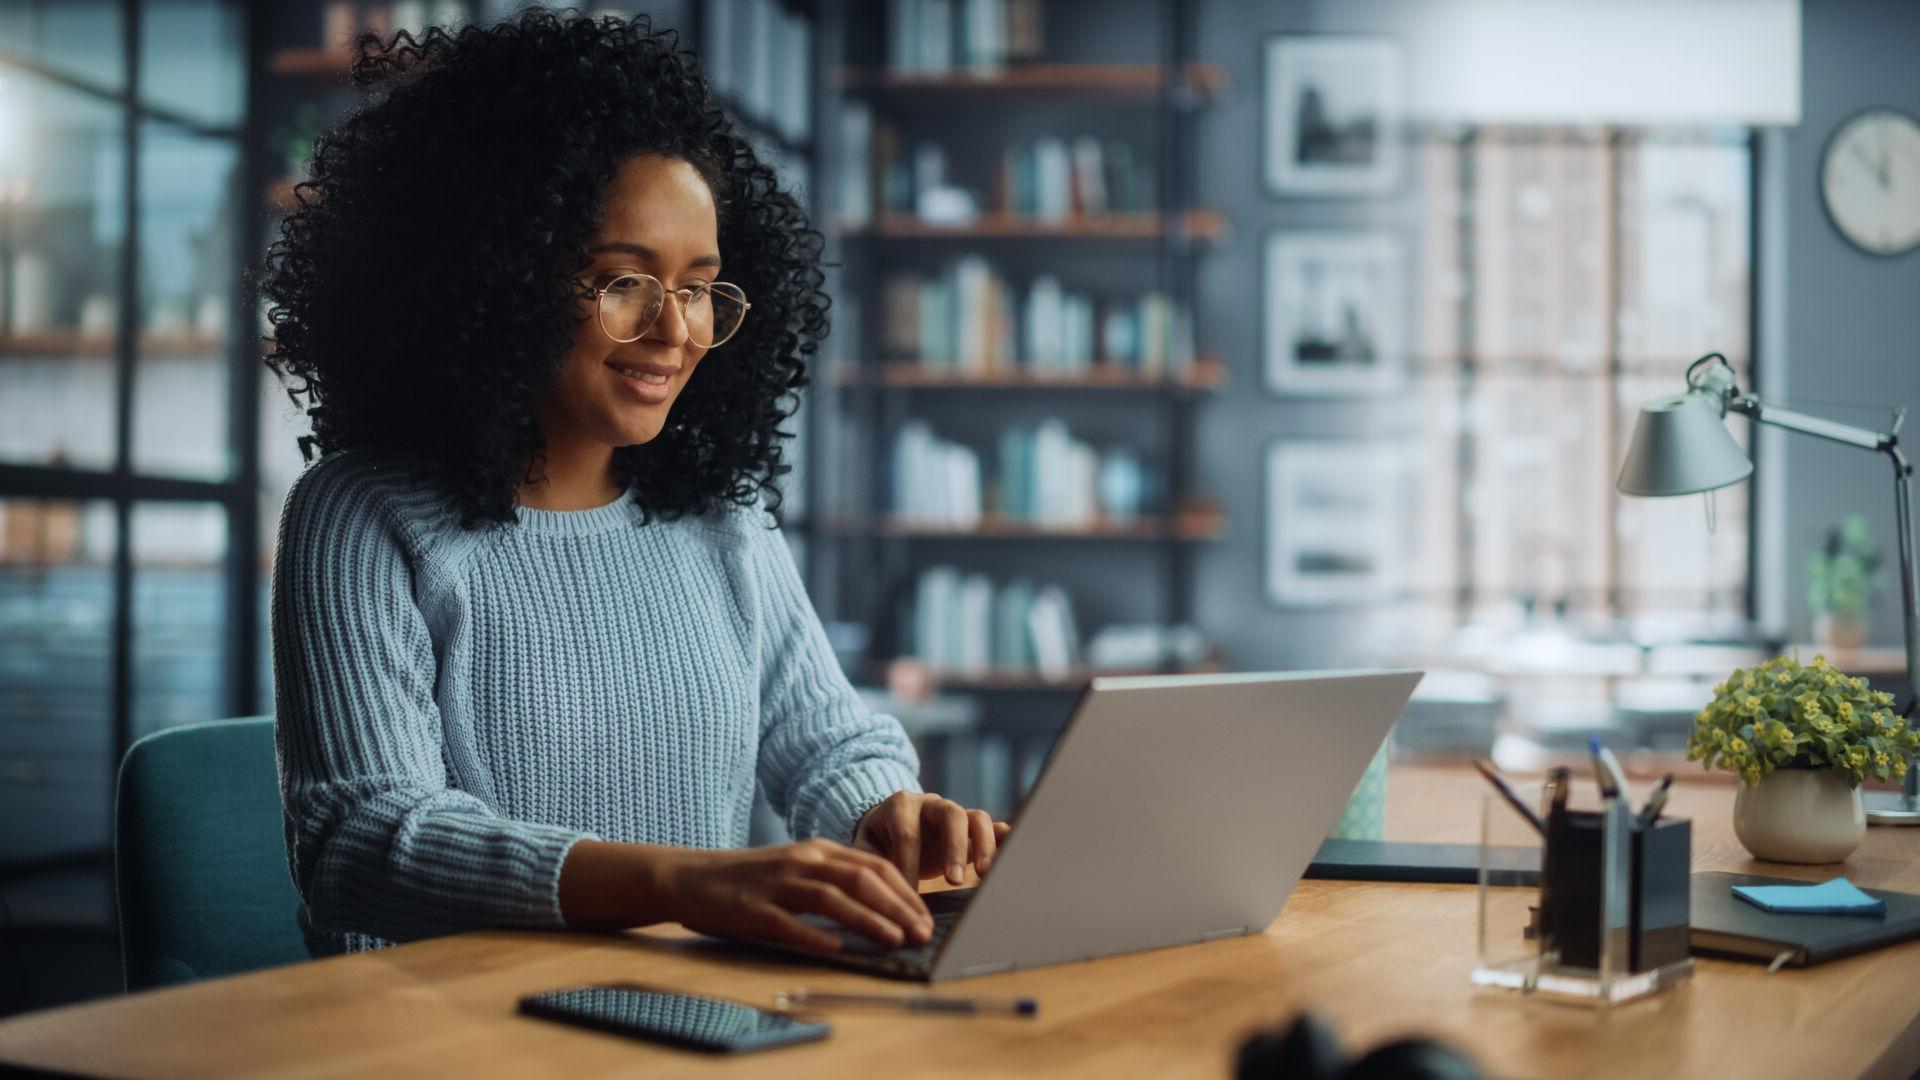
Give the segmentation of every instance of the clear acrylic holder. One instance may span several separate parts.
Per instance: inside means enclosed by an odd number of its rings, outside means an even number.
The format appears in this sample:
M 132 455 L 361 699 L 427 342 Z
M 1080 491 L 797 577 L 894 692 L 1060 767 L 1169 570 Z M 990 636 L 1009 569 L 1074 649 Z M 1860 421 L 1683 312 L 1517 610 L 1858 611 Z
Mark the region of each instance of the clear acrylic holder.
M 1575 782 L 1552 845 L 1498 793 L 1488 792 L 1483 802 L 1479 866 L 1477 963 L 1472 975 L 1473 985 L 1604 1008 L 1640 998 L 1685 982 L 1694 970 L 1686 946 L 1690 865 L 1690 821 L 1662 819 L 1642 834 L 1631 829 L 1629 808 L 1620 800 L 1603 800 L 1591 782 Z M 1515 785 L 1519 800 L 1547 816 L 1542 801 L 1543 783 Z

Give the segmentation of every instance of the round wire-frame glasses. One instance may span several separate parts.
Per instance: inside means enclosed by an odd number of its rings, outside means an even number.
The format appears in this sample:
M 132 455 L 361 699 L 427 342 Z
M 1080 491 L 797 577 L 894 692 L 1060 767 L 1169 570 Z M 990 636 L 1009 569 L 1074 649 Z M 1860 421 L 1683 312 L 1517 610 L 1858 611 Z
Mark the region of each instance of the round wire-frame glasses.
M 743 290 L 731 283 L 715 281 L 669 290 L 655 277 L 642 273 L 625 273 L 602 286 L 589 290 L 597 302 L 599 325 L 610 338 L 621 343 L 637 340 L 649 330 L 664 309 L 668 294 L 676 298 L 691 341 L 702 349 L 718 348 L 738 332 L 750 307 Z

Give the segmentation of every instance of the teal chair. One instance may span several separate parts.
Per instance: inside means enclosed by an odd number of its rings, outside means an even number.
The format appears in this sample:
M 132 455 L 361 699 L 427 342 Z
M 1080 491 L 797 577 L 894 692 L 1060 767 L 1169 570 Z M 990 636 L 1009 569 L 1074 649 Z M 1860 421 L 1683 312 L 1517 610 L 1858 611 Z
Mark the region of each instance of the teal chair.
M 131 746 L 119 772 L 115 844 L 115 870 L 125 978 L 128 992 L 307 960 L 309 956 L 298 922 L 299 897 L 290 877 L 286 855 L 271 716 L 184 725 L 149 734 Z

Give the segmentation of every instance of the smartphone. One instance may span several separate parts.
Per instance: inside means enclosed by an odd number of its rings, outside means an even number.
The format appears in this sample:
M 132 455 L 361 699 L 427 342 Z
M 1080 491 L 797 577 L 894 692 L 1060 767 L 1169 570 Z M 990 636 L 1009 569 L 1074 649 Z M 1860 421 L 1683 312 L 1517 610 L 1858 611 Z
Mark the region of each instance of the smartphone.
M 737 1053 L 823 1039 L 830 1033 L 830 1026 L 730 1001 L 654 990 L 638 985 L 587 985 L 526 996 L 518 1002 L 521 1013 L 682 1047 L 722 1053 Z

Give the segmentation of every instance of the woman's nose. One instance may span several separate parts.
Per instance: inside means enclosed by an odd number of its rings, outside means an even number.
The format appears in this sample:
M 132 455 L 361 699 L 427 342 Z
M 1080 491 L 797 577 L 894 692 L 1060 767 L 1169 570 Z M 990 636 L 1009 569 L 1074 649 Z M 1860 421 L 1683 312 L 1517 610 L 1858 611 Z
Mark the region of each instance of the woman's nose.
M 669 346 L 677 347 L 687 342 L 689 336 L 683 303 L 677 294 L 668 293 L 663 299 L 660 311 L 649 330 L 647 336 Z

